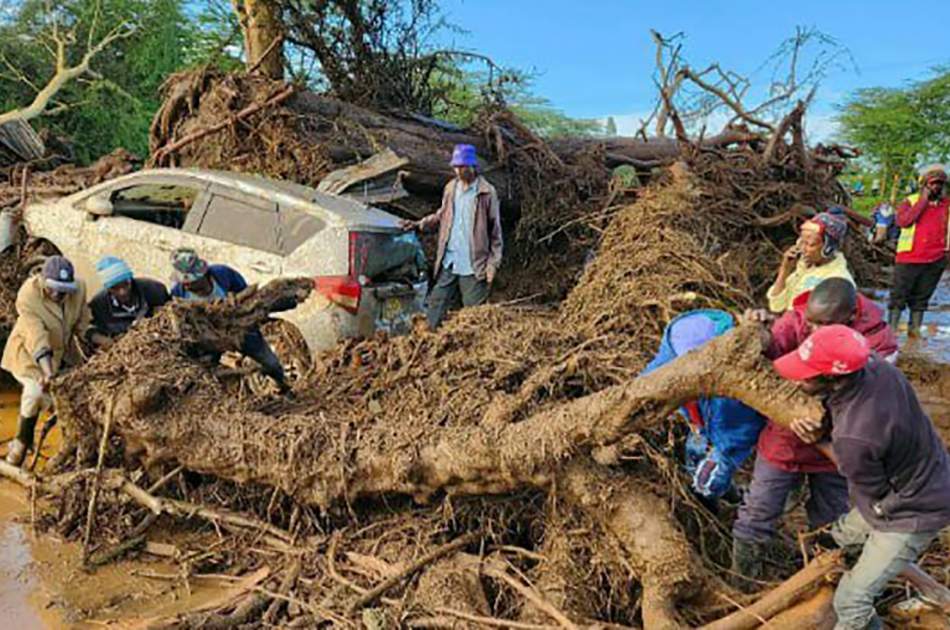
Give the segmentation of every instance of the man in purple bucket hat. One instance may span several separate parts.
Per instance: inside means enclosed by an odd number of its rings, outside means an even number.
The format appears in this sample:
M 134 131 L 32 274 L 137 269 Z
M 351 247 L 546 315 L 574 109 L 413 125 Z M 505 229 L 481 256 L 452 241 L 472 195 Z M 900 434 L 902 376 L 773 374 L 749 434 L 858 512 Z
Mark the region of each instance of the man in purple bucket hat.
M 427 316 L 430 328 L 435 329 L 441 322 L 450 306 L 460 298 L 464 307 L 485 304 L 501 261 L 503 241 L 498 198 L 495 188 L 483 177 L 479 175 L 475 147 L 466 143 L 454 146 L 451 163 L 456 175 L 445 187 L 441 206 L 438 211 L 418 221 L 402 221 L 403 229 L 425 231 L 439 228 L 434 281 L 429 297 Z

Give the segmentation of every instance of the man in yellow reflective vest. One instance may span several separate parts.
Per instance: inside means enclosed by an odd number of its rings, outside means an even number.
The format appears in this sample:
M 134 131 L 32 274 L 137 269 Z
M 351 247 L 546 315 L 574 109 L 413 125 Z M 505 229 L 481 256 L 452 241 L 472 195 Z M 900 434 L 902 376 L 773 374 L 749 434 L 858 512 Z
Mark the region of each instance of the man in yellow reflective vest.
M 950 240 L 948 232 L 948 214 L 950 207 L 950 199 L 947 192 L 947 172 L 940 164 L 925 168 L 921 175 L 922 183 L 920 193 L 908 197 L 897 209 L 897 224 L 900 229 L 889 304 L 888 323 L 896 331 L 903 310 L 909 307 L 910 313 L 908 336 L 918 336 L 924 313 L 946 267 Z

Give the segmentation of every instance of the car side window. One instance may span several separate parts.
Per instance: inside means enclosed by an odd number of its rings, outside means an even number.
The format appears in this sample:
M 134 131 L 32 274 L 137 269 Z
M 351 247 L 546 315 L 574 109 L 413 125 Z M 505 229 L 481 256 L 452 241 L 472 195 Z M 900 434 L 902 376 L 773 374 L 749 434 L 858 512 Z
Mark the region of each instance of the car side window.
M 200 192 L 200 189 L 174 184 L 165 184 L 150 183 L 131 186 L 113 192 L 110 197 L 113 204 L 113 216 L 120 216 L 135 220 L 151 223 L 174 229 L 181 229 Z
M 239 200 L 223 195 L 215 194 L 210 201 L 198 231 L 199 235 L 276 254 L 281 253 L 278 243 L 278 235 L 279 223 L 275 205 L 262 200 L 259 205 L 249 201 Z
M 278 245 L 281 253 L 287 256 L 325 227 L 325 222 L 311 214 L 296 208 L 284 206 L 279 206 L 279 222 L 280 230 L 278 236 Z

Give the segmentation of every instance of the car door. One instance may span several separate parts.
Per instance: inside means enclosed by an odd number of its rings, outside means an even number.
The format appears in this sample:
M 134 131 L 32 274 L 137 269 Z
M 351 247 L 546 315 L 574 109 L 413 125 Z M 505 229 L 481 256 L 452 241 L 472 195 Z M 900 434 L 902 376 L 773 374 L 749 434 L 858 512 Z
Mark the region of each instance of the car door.
M 171 176 L 154 176 L 120 183 L 102 192 L 113 204 L 112 214 L 84 222 L 80 239 L 85 256 L 95 261 L 105 256 L 116 256 L 126 261 L 137 275 L 167 282 L 171 275 L 170 254 L 179 247 L 200 247 L 200 239 L 185 228 L 203 213 L 209 200 L 206 184 L 193 179 Z M 100 288 L 97 277 L 89 278 L 93 291 Z

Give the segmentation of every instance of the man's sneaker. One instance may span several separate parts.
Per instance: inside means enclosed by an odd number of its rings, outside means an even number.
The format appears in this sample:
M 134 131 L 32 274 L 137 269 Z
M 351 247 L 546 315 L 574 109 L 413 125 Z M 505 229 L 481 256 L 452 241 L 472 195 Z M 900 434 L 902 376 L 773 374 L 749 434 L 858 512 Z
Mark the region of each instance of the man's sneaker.
M 25 458 L 27 450 L 26 445 L 15 437 L 10 443 L 8 447 L 8 452 L 6 458 L 6 462 L 11 465 L 19 467 Z

